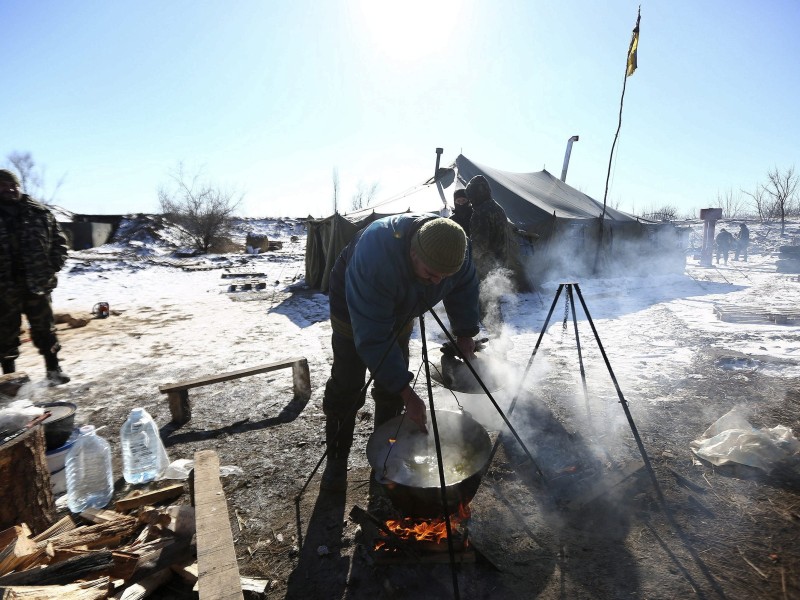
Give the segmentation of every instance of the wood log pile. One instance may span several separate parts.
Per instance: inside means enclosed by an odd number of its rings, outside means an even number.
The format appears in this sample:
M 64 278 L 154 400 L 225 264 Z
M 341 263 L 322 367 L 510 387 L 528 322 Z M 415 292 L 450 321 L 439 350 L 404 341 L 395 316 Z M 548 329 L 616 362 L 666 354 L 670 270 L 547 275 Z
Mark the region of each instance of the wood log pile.
M 21 523 L 0 532 L 0 600 L 27 599 L 93 600 L 106 598 L 128 600 L 144 598 L 177 574 L 191 587 L 197 583 L 195 523 L 194 508 L 185 504 L 156 508 L 152 504 L 174 498 L 183 493 L 183 484 L 178 484 L 157 490 L 134 493 L 116 502 L 116 510 L 90 509 L 78 515 L 65 516 L 39 535 L 33 535 L 27 524 Z

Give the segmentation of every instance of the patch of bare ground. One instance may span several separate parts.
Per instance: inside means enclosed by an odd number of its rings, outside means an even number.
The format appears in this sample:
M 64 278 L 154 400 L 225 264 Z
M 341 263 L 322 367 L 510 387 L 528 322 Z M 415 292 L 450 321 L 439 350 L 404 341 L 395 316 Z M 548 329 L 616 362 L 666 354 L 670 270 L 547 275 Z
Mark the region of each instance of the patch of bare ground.
M 504 433 L 497 452 L 471 505 L 470 536 L 476 561 L 455 568 L 461 598 L 670 598 L 800 598 L 800 483 L 788 468 L 769 475 L 743 467 L 716 467 L 693 460 L 688 443 L 719 417 L 738 404 L 747 407 L 754 427 L 785 425 L 797 432 L 800 427 L 800 388 L 736 362 L 736 354 L 719 350 L 699 352 L 690 371 L 702 375 L 664 383 L 670 402 L 632 403 L 631 415 L 654 470 L 634 469 L 641 456 L 617 399 L 589 415 L 553 381 L 523 394 L 515 410 L 521 441 Z M 371 480 L 364 449 L 372 429 L 371 399 L 360 414 L 346 494 L 319 491 L 319 472 L 308 480 L 324 453 L 321 397 L 329 366 L 324 355 L 310 361 L 313 395 L 307 403 L 293 403 L 291 379 L 277 372 L 192 390 L 193 419 L 181 428 L 170 427 L 167 402 L 148 375 L 146 361 L 88 382 L 43 391 L 51 400 L 70 399 L 79 403 L 82 416 L 98 427 L 104 424 L 116 458 L 120 455 L 117 432 L 131 406 L 144 405 L 162 426 L 162 435 L 172 458 L 192 458 L 197 450 L 215 449 L 222 465 L 235 465 L 243 471 L 223 478 L 240 574 L 271 580 L 268 598 L 446 598 L 455 596 L 451 564 L 378 564 L 372 552 L 374 538 L 348 515 L 356 505 L 382 518 L 393 514 L 381 488 Z M 112 327 L 110 321 L 69 331 L 69 344 L 93 343 L 89 336 L 123 338 L 143 327 Z M 192 593 L 175 582 L 154 597 L 192 597 Z M 612 417 L 623 442 L 611 444 L 603 426 Z M 125 403 L 114 401 L 119 389 L 125 389 Z M 130 385 L 139 378 L 147 385 Z M 658 387 L 648 392 L 658 398 Z

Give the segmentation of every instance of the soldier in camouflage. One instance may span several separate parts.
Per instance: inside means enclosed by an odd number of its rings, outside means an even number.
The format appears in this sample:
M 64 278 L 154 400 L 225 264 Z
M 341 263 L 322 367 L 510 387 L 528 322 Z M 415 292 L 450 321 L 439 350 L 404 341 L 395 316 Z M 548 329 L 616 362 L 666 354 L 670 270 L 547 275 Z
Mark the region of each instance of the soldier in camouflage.
M 466 196 L 472 206 L 472 213 L 469 230 L 473 248 L 473 259 L 480 277 L 482 281 L 490 271 L 498 267 L 505 267 L 508 261 L 507 248 L 507 217 L 502 207 L 492 198 L 491 191 L 488 181 L 480 174 L 471 179 L 466 188 Z
M 473 251 L 473 258 L 477 273 L 482 285 L 480 300 L 481 319 L 485 326 L 491 325 L 493 327 L 503 321 L 498 299 L 484 289 L 483 285 L 491 271 L 499 267 L 508 268 L 507 234 L 508 230 L 508 223 L 505 211 L 492 197 L 490 186 L 485 177 L 477 174 L 469 182 L 466 188 L 466 196 L 472 206 L 472 214 L 469 228 Z
M 53 215 L 46 207 L 21 193 L 19 181 L 13 172 L 0 169 L 0 357 L 3 373 L 15 372 L 15 359 L 19 356 L 21 317 L 25 313 L 30 325 L 32 342 L 44 357 L 48 381 L 52 385 L 64 384 L 71 379 L 61 370 L 57 356 L 60 346 L 57 338 L 50 294 L 57 284 L 56 273 L 62 268 L 67 256 L 66 238 L 58 226 Z

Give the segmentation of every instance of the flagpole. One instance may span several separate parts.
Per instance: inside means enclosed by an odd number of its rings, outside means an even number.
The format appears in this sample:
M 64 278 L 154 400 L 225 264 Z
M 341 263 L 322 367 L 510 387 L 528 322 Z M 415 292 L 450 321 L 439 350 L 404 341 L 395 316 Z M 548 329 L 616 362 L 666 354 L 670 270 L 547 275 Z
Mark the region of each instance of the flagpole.
M 599 239 L 594 268 L 594 272 L 597 273 L 599 257 L 601 252 L 604 232 L 604 222 L 607 206 L 607 200 L 610 176 L 612 166 L 614 150 L 618 139 L 621 128 L 622 115 L 627 79 L 635 70 L 637 66 L 637 55 L 641 9 L 640 5 L 637 14 L 636 24 L 633 30 L 627 56 L 625 74 L 622 90 L 619 109 L 618 124 L 612 145 L 609 159 L 603 201 L 603 208 L 600 220 L 600 226 Z

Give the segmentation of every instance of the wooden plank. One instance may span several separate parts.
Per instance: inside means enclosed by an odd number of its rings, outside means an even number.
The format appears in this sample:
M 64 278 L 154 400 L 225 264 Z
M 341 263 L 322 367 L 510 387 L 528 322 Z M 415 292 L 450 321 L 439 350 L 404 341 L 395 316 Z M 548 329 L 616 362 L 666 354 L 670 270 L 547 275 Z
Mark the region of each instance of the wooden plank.
M 227 598 L 243 598 L 238 567 L 230 524 L 227 504 L 222 488 L 219 472 L 219 458 L 214 450 L 203 450 L 195 453 L 194 474 L 195 507 L 196 515 L 199 596 L 201 600 L 221 600 Z
M 159 387 L 159 391 L 163 393 L 169 393 L 174 391 L 191 389 L 192 388 L 228 381 L 239 378 L 273 371 L 292 366 L 296 363 L 307 360 L 302 357 L 295 357 L 289 359 L 261 365 L 217 375 L 207 376 L 185 381 L 180 383 L 166 384 Z
M 306 401 L 310 399 L 311 395 L 310 373 L 307 359 L 303 358 L 295 361 L 292 365 L 293 391 L 295 400 L 302 400 Z
M 178 425 L 182 425 L 188 422 L 191 418 L 191 405 L 188 396 L 188 390 L 168 391 L 168 400 L 173 422 Z
M 145 505 L 152 504 L 179 497 L 183 492 L 184 488 L 182 483 L 178 484 L 173 484 L 156 490 L 148 491 L 135 490 L 125 497 L 119 500 L 115 504 L 115 511 L 125 511 Z

